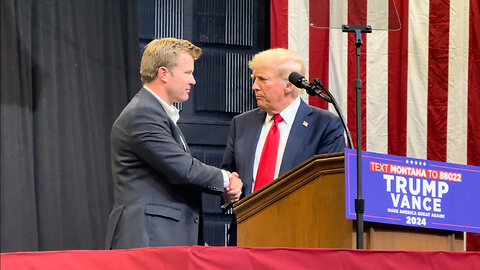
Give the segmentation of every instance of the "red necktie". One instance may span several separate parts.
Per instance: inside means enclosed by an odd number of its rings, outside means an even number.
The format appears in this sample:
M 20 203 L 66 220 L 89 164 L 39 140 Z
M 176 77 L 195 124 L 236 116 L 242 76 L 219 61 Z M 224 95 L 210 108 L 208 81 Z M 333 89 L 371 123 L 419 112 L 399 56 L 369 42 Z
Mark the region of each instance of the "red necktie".
M 278 114 L 273 116 L 274 122 L 271 127 L 265 141 L 258 166 L 254 187 L 254 191 L 255 191 L 263 186 L 273 180 L 275 172 L 277 157 L 280 135 L 278 124 L 280 122 L 284 119 Z

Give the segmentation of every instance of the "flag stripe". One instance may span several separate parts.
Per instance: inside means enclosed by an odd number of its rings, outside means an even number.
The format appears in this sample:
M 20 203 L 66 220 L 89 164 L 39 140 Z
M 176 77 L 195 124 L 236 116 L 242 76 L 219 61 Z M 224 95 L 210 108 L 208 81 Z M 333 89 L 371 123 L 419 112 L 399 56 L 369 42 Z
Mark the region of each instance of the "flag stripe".
M 469 30 L 468 17 L 469 3 L 462 0 L 450 0 L 450 21 L 449 44 L 448 89 L 448 107 L 447 130 L 447 162 L 465 164 L 467 163 L 467 157 L 465 153 L 467 153 L 467 121 L 468 75 L 468 50 Z
M 353 1 L 348 1 L 348 24 L 355 25 L 366 25 L 367 11 L 367 0 L 355 0 Z
M 310 55 L 311 52 L 309 50 L 310 46 L 308 41 L 310 37 L 310 26 L 308 13 L 309 7 L 308 2 L 300 1 L 289 1 L 288 26 L 288 49 L 298 54 L 305 62 L 307 72 L 305 75 L 308 79 L 308 70 Z M 308 94 L 304 91 L 301 91 L 300 95 L 308 104 L 309 100 Z
M 328 61 L 329 69 L 328 80 L 330 91 L 337 101 L 341 111 L 347 119 L 347 108 L 348 102 L 347 93 L 347 72 L 348 62 L 347 51 L 348 47 L 347 45 L 349 35 L 343 33 L 339 27 L 334 27 L 334 29 L 330 29 L 329 34 L 329 54 Z M 341 26 L 346 17 L 345 6 L 343 1 L 334 0 L 330 0 L 330 25 Z M 330 110 L 332 110 L 332 106 L 330 104 Z
M 315 24 L 310 29 L 309 45 L 310 51 L 310 56 L 308 68 L 308 77 L 310 82 L 315 78 L 319 78 L 328 90 L 329 88 L 329 82 L 328 78 L 329 70 L 329 30 L 324 28 L 330 26 L 330 12 L 328 12 L 330 8 L 330 0 L 310 0 L 309 3 L 311 13 L 310 14 L 310 22 Z M 309 104 L 324 109 L 328 109 L 328 104 L 322 99 L 318 97 L 309 97 Z M 320 10 L 325 11 L 320 13 L 316 11 Z
M 446 152 L 447 130 L 446 126 L 448 99 L 448 88 L 449 36 L 449 16 L 450 4 L 449 0 L 430 0 L 429 19 L 429 48 L 428 71 L 428 103 L 427 108 L 428 112 L 427 119 L 427 159 L 431 160 L 446 161 Z
M 309 0 L 309 14 L 310 21 L 314 27 L 319 27 L 328 28 L 330 25 L 330 1 L 332 0 Z
M 311 81 L 315 78 L 319 78 L 326 87 L 329 88 L 328 74 L 329 74 L 329 29 L 310 28 L 311 33 L 309 41 L 310 49 L 310 58 L 308 67 L 309 81 Z M 328 103 L 322 99 L 318 97 L 309 97 L 309 104 L 324 109 L 328 109 Z
M 428 36 L 429 32 L 428 23 L 429 1 L 425 1 L 409 0 L 408 35 L 408 69 L 407 108 L 407 156 L 426 159 L 426 156 L 427 98 L 428 66 Z
M 470 15 L 469 34 L 469 60 L 468 64 L 469 68 L 468 83 L 468 114 L 467 159 L 468 164 L 480 166 L 480 2 L 477 0 L 470 0 L 470 10 L 469 17 Z
M 348 33 L 348 57 L 347 92 L 348 103 L 347 114 L 347 125 L 351 132 L 355 148 L 358 148 L 357 143 L 356 108 L 356 93 L 355 82 L 357 78 L 357 62 L 355 40 L 355 33 Z M 361 98 L 361 119 L 362 149 L 366 150 L 366 109 L 365 111 L 366 91 L 367 91 L 365 82 L 366 80 L 366 53 L 367 35 L 362 33 L 362 38 L 363 44 L 360 48 L 360 62 L 359 66 L 360 70 L 360 80 L 362 81 Z M 366 25 L 367 0 L 348 1 L 348 24 L 357 24 Z
M 408 72 L 407 68 L 408 62 L 408 13 L 409 8 L 408 1 L 401 1 L 396 4 L 398 15 L 402 24 L 402 29 L 399 31 L 389 31 L 388 49 L 389 53 L 388 60 L 389 65 L 388 70 L 388 115 L 389 119 L 388 124 L 388 153 L 401 156 L 406 156 L 407 103 L 407 94 Z M 396 24 L 392 25 L 392 21 L 390 19 L 389 29 L 394 28 Z
M 288 49 L 298 54 L 304 60 L 307 67 L 308 67 L 309 57 L 309 29 L 308 4 L 302 1 L 289 1 L 288 14 L 288 45 Z
M 387 30 L 389 25 L 389 4 L 387 0 L 368 0 L 367 5 L 367 25 L 372 26 L 372 33 L 379 32 L 376 30 L 380 30 L 380 32 Z
M 388 97 L 388 33 L 385 29 L 388 29 L 388 3 L 384 0 L 368 0 L 367 9 L 367 25 L 373 25 L 383 30 L 373 31 L 368 36 L 368 44 L 366 44 L 367 54 L 367 69 L 365 86 L 368 90 L 366 100 L 366 138 L 369 138 L 366 142 L 366 148 L 370 151 L 384 153 L 388 152 L 388 105 L 387 101 Z
M 270 31 L 271 47 L 274 48 L 288 48 L 288 16 L 289 12 L 288 7 L 289 0 L 275 0 L 271 1 L 270 10 L 271 15 L 270 20 L 271 27 Z

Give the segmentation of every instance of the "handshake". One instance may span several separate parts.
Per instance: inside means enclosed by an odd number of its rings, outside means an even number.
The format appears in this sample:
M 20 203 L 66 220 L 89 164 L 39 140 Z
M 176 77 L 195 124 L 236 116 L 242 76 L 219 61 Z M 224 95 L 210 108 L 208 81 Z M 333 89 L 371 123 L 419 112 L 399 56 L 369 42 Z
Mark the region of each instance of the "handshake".
M 242 193 L 242 188 L 243 184 L 240 178 L 239 177 L 238 173 L 234 172 L 230 174 L 230 180 L 229 185 L 225 188 L 223 194 L 222 192 L 222 197 L 225 203 L 231 204 L 239 200 Z

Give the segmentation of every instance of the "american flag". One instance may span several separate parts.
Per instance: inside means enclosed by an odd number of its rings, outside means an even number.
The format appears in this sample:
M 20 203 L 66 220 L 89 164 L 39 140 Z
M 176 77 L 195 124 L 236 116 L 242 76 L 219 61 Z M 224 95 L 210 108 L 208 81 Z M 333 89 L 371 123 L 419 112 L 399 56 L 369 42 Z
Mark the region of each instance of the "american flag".
M 362 34 L 361 58 L 360 66 L 362 85 L 362 150 L 367 151 L 454 163 L 480 166 L 480 0 L 278 0 L 271 0 L 271 48 L 282 47 L 298 53 L 307 62 L 308 79 L 319 78 L 336 98 L 345 117 L 354 142 L 356 142 L 356 110 L 354 82 L 356 78 L 355 37 L 353 33 L 343 33 L 338 23 L 372 25 L 372 33 Z M 467 249 L 480 249 L 480 238 L 470 233 L 467 238 Z M 310 104 L 334 111 L 332 106 L 316 97 L 308 99 Z M 398 21 L 402 25 L 399 31 L 390 31 L 374 29 L 396 29 Z M 311 27 L 311 22 L 319 26 L 331 27 L 330 29 Z M 385 27 L 375 27 L 383 21 Z

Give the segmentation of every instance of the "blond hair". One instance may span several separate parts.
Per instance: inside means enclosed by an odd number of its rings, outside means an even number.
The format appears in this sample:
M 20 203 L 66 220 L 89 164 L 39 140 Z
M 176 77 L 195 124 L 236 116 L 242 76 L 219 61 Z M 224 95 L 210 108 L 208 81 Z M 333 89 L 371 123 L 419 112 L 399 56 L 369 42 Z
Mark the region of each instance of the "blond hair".
M 148 83 L 154 80 L 157 76 L 158 69 L 161 67 L 165 67 L 172 73 L 177 64 L 177 58 L 180 53 L 188 53 L 195 60 L 201 56 L 203 50 L 186 40 L 171 38 L 163 38 L 161 39 L 156 39 L 150 42 L 146 47 L 142 57 L 140 68 L 141 82 Z
M 253 70 L 257 68 L 268 66 L 273 68 L 277 70 L 278 77 L 282 79 L 287 80 L 291 72 L 297 72 L 304 76 L 306 72 L 304 63 L 300 56 L 286 49 L 280 48 L 276 48 L 263 51 L 255 55 L 249 63 L 249 67 Z

